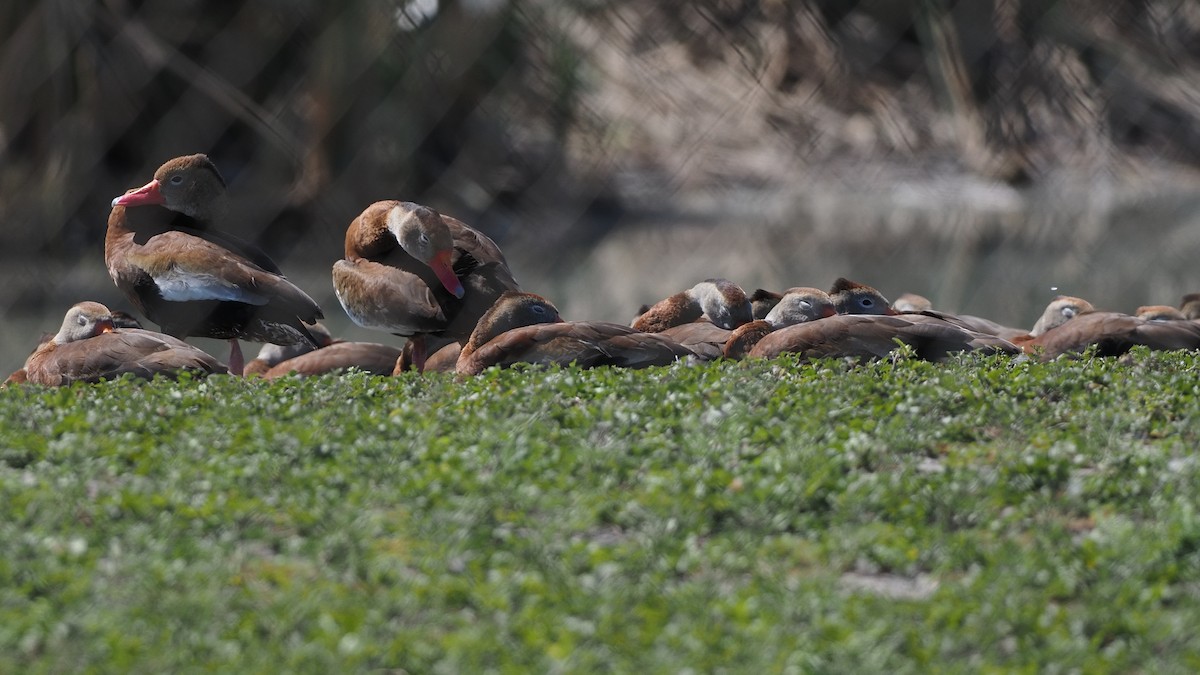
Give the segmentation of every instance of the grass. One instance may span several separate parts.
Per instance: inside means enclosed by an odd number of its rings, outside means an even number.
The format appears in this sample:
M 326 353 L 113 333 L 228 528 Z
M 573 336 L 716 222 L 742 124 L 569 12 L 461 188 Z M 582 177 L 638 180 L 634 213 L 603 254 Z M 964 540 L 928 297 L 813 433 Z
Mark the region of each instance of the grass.
M 1126 361 L 1087 359 L 1046 364 L 970 358 L 941 366 L 906 360 L 850 368 L 840 363 L 727 363 L 637 371 L 513 370 L 460 382 L 448 377 L 372 378 L 119 382 L 59 389 L 0 390 L 0 672 L 632 672 L 1194 672 L 1200 664 L 1200 465 L 1200 354 L 1138 352 Z

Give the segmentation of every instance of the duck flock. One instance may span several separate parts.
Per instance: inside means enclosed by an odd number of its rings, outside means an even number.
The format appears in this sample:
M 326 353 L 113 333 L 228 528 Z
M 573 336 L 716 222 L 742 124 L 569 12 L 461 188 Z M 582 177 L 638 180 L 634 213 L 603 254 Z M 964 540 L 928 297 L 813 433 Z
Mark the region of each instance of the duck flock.
M 687 360 L 770 358 L 790 352 L 805 358 L 883 358 L 904 344 L 918 357 L 936 362 L 965 351 L 1051 358 L 1092 349 L 1100 356 L 1120 355 L 1136 345 L 1162 350 L 1200 348 L 1200 293 L 1185 296 L 1179 308 L 1159 305 L 1141 307 L 1135 315 L 1095 310 L 1085 299 L 1059 296 L 1030 330 L 1005 327 L 987 319 L 936 311 L 924 297 L 906 294 L 892 304 L 875 288 L 839 278 L 829 292 L 800 286 L 778 293 L 759 289 L 750 294 L 728 279 L 707 279 L 641 310 L 630 325 L 593 321 L 564 321 L 550 300 L 521 290 L 497 244 L 463 222 L 412 202 L 374 202 L 348 225 L 344 258 L 332 267 L 332 285 L 345 313 L 356 325 L 407 338 L 404 346 L 335 340 L 319 322 L 323 310 L 261 251 L 216 227 L 226 216 L 226 185 L 214 164 L 203 154 L 175 158 L 161 165 L 150 182 L 113 200 L 105 243 L 105 262 L 112 280 L 141 315 L 160 326 L 162 332 L 143 329 L 137 318 L 88 301 L 70 307 L 58 332 L 46 338 L 7 382 L 56 386 L 114 378 L 127 373 L 146 378 L 188 370 L 200 374 L 258 375 L 269 379 L 290 373 L 308 375 L 356 369 L 387 376 L 411 370 L 477 374 L 486 369 L 522 363 L 641 368 Z M 188 337 L 224 338 L 232 347 L 226 364 L 182 340 Z M 238 340 L 266 343 L 256 359 L 245 362 Z

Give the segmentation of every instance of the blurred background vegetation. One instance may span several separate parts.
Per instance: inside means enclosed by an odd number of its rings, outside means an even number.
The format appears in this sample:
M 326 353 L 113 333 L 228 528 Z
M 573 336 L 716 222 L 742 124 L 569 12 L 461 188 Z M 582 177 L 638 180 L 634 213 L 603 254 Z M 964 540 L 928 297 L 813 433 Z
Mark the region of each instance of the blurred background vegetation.
M 392 197 L 422 202 L 482 228 L 501 243 L 521 284 L 556 301 L 567 317 L 628 321 L 636 308 L 711 276 L 726 276 L 747 287 L 821 286 L 841 274 L 879 287 L 887 294 L 922 292 L 942 308 L 1029 326 L 1056 287 L 1108 309 L 1131 311 L 1139 304 L 1173 303 L 1200 286 L 1200 7 L 1194 0 L 478 0 L 178 0 L 174 2 L 11 0 L 0 5 L 0 221 L 3 227 L 0 365 L 14 369 L 73 301 L 91 299 L 126 307 L 104 271 L 102 244 L 110 200 L 127 188 L 144 184 L 165 158 L 206 151 L 226 176 L 234 201 L 226 228 L 261 245 L 323 306 L 335 332 L 382 341 L 390 339 L 351 328 L 333 295 L 328 269 L 341 255 L 345 227 L 369 202 Z

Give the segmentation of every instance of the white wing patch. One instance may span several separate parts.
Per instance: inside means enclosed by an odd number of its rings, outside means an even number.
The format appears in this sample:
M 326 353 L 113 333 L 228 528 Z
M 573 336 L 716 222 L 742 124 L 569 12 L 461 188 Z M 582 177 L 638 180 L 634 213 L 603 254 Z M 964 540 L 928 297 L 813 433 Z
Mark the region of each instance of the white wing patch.
M 269 299 L 264 295 L 253 292 L 210 274 L 187 273 L 173 266 L 163 273 L 152 277 L 160 293 L 164 300 L 177 302 L 207 300 L 233 301 L 256 305 L 266 305 Z

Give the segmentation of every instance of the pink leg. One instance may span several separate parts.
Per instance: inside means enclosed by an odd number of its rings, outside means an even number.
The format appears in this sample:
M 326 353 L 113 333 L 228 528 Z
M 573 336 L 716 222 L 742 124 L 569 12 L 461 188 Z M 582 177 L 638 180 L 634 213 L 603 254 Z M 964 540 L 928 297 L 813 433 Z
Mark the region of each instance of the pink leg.
M 417 372 L 423 372 L 428 355 L 424 336 L 413 336 L 408 339 L 413 344 L 412 357 L 412 362 L 413 366 Z
M 244 364 L 244 358 L 238 341 L 235 337 L 229 340 L 231 348 L 228 364 L 228 370 L 230 375 L 239 376 L 243 376 Z

